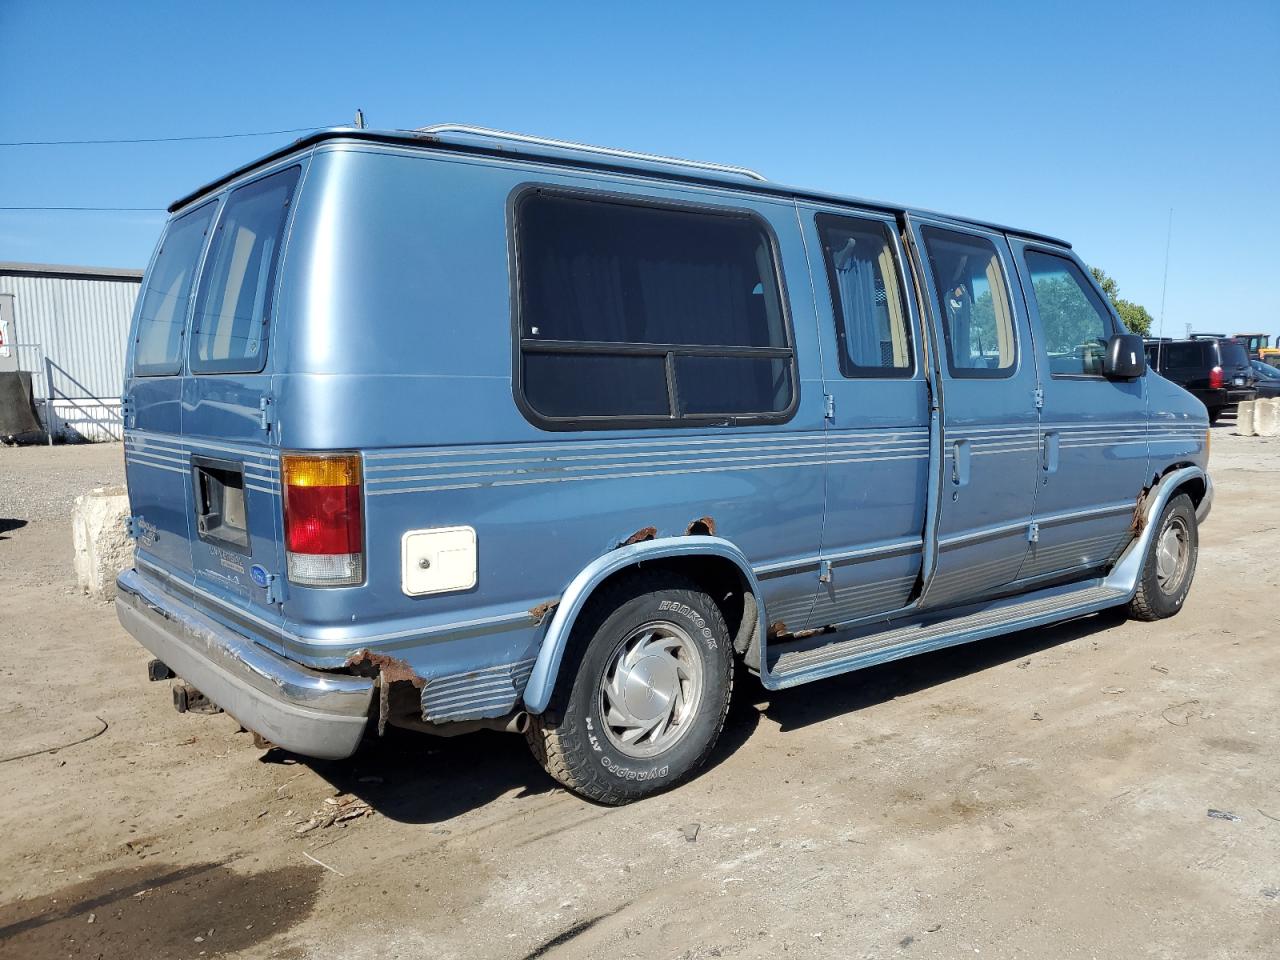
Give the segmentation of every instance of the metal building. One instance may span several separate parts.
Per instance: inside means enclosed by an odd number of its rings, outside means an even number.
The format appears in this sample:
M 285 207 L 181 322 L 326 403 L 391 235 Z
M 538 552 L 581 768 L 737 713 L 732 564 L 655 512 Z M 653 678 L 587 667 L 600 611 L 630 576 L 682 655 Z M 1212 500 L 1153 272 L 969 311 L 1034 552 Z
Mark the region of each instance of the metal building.
M 70 440 L 120 440 L 122 435 L 120 394 L 129 325 L 143 273 L 137 270 L 0 262 L 0 369 L 30 371 L 37 409 L 47 430 L 54 436 Z

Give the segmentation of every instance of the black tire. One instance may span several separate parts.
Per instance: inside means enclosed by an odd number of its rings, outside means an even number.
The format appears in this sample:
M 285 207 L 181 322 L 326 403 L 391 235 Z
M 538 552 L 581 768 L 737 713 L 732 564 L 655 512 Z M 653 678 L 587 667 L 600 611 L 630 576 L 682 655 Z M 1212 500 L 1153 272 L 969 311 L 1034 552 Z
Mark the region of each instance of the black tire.
M 1224 407 L 1214 407 L 1208 409 L 1208 420 L 1210 425 L 1216 424 L 1220 417 L 1223 411 Z
M 731 638 L 720 610 L 713 600 L 690 581 L 670 573 L 640 574 L 604 588 L 593 596 L 576 621 L 561 665 L 557 685 L 546 711 L 532 718 L 526 736 L 535 757 L 548 773 L 575 793 L 604 804 L 621 805 L 670 789 L 692 775 L 706 762 L 723 728 L 732 690 L 734 660 Z M 616 742 L 617 732 L 613 725 L 606 731 L 604 695 L 606 672 L 623 645 L 655 623 L 671 623 L 685 636 L 687 655 L 700 657 L 700 692 L 684 721 L 667 729 L 680 729 L 677 739 L 659 753 L 640 758 L 628 755 Z
M 1153 621 L 1173 616 L 1181 610 L 1193 580 L 1198 556 L 1198 530 L 1194 506 L 1188 495 L 1181 494 L 1171 498 L 1161 513 L 1139 579 L 1137 591 L 1128 608 L 1130 615 L 1138 620 Z M 1162 584 L 1159 566 L 1159 553 L 1162 539 L 1173 526 L 1180 524 L 1186 535 L 1184 560 L 1173 577 Z

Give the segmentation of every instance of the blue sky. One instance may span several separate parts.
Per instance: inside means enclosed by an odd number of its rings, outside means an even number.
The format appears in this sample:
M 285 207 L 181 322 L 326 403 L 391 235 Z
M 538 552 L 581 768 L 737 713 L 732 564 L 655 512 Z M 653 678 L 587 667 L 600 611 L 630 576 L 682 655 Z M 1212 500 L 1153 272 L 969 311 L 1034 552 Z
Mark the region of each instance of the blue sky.
M 1280 3 L 950 3 L 462 4 L 447 7 L 422 4 L 61 4 L 0 0 L 0 141 L 175 136 L 346 124 L 360 106 L 372 127 L 409 127 L 452 120 L 755 167 L 779 181 L 997 220 L 1063 236 L 1119 281 L 1121 293 L 1159 314 L 1169 208 L 1174 208 L 1165 326 L 1169 334 L 1196 329 L 1280 331 Z M 184 143 L 0 148 L 0 206 L 163 206 L 197 185 L 292 138 L 274 137 Z M 0 211 L 0 260 L 143 267 L 158 235 L 163 213 Z

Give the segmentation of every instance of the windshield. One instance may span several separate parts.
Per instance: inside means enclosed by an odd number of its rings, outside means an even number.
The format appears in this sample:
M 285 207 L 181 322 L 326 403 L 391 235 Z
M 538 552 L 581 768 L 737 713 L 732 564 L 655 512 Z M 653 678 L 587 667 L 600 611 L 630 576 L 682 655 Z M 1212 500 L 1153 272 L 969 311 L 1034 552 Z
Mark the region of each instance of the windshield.
M 1280 369 L 1266 363 L 1256 360 L 1251 362 L 1253 368 L 1265 376 L 1272 379 L 1280 379 Z

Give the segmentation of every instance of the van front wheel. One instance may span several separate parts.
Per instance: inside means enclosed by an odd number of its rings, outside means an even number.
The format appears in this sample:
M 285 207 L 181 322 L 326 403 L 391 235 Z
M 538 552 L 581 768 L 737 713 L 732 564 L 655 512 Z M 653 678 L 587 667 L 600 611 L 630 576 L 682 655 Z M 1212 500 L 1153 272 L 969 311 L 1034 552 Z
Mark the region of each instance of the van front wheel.
M 1189 591 L 1194 574 L 1198 555 L 1198 530 L 1194 504 L 1185 493 L 1172 498 L 1160 514 L 1154 536 L 1141 572 L 1137 591 L 1129 606 L 1130 615 L 1139 620 L 1152 621 L 1169 617 L 1179 612 Z
M 548 773 L 571 790 L 598 802 L 620 805 L 665 790 L 687 778 L 704 764 L 722 730 L 732 689 L 733 653 L 727 627 L 717 604 L 691 582 L 671 575 L 652 575 L 625 581 L 594 596 L 575 624 L 560 670 L 560 680 L 546 712 L 533 718 L 527 734 L 533 753 Z

